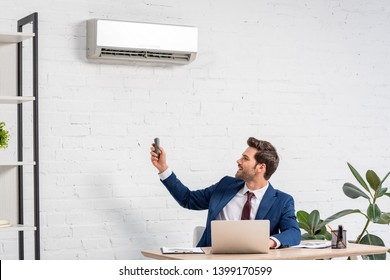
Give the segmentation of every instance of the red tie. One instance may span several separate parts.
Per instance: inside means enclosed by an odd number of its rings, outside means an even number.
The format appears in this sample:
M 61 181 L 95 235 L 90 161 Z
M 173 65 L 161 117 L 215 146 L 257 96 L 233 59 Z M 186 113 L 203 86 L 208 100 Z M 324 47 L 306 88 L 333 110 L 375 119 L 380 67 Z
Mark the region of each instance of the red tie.
M 246 194 L 247 194 L 247 200 L 243 208 L 241 219 L 242 220 L 248 220 L 250 219 L 251 205 L 251 200 L 254 195 L 253 193 L 248 191 Z

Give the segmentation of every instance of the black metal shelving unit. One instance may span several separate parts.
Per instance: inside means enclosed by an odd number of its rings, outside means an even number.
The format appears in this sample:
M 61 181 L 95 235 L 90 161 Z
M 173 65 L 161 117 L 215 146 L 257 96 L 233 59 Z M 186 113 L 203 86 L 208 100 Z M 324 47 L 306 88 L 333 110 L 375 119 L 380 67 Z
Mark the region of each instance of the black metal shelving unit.
M 38 17 L 38 13 L 33 13 L 17 21 L 17 32 L 23 32 L 23 27 L 32 23 L 32 31 L 35 35 L 32 39 L 32 79 L 32 94 L 35 99 L 33 103 L 33 160 L 35 163 L 33 167 L 33 177 L 34 175 L 33 186 L 34 214 L 34 224 L 35 228 L 34 235 L 34 255 L 36 260 L 40 259 L 40 215 L 39 192 L 39 143 L 38 100 Z M 24 176 L 23 165 L 18 165 L 18 223 L 22 225 L 24 224 L 24 219 L 23 174 Z M 18 161 L 23 162 L 23 104 L 21 103 L 17 105 L 17 122 L 18 126 L 17 133 L 18 137 L 17 152 Z M 18 64 L 17 83 L 17 96 L 23 96 L 23 41 L 18 43 L 17 58 Z M 24 253 L 25 249 L 24 242 L 24 231 L 19 231 L 18 235 L 19 253 L 19 259 L 24 259 Z

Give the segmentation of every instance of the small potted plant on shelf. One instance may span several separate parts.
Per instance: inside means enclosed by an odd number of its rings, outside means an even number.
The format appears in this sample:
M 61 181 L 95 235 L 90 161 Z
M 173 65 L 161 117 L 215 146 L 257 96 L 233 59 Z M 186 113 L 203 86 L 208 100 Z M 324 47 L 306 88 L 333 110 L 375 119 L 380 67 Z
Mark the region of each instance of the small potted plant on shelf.
M 9 132 L 5 129 L 4 128 L 5 124 L 4 122 L 0 122 L 0 149 L 4 149 L 8 147 L 9 136 Z

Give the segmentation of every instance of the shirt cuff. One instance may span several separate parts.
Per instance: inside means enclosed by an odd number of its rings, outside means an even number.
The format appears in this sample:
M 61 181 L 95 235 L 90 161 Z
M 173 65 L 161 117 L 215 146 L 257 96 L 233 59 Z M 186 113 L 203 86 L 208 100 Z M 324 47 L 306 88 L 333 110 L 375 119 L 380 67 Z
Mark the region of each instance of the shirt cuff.
M 170 168 L 167 168 L 166 170 L 158 174 L 160 178 L 161 181 L 163 181 L 172 175 L 173 172 L 172 171 Z
M 274 247 L 275 249 L 280 247 L 281 245 L 280 241 L 274 237 L 271 236 L 270 239 L 274 240 L 276 242 L 276 246 Z

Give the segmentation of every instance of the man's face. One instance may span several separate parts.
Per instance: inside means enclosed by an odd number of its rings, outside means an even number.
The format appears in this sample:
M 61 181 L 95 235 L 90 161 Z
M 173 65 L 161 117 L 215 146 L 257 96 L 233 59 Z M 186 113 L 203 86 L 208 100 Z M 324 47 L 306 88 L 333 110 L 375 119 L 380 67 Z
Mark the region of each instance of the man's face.
M 241 158 L 237 160 L 238 168 L 235 177 L 239 179 L 243 180 L 247 182 L 253 180 L 258 170 L 256 161 L 254 157 L 256 153 L 256 149 L 251 147 L 248 147 L 243 153 Z

